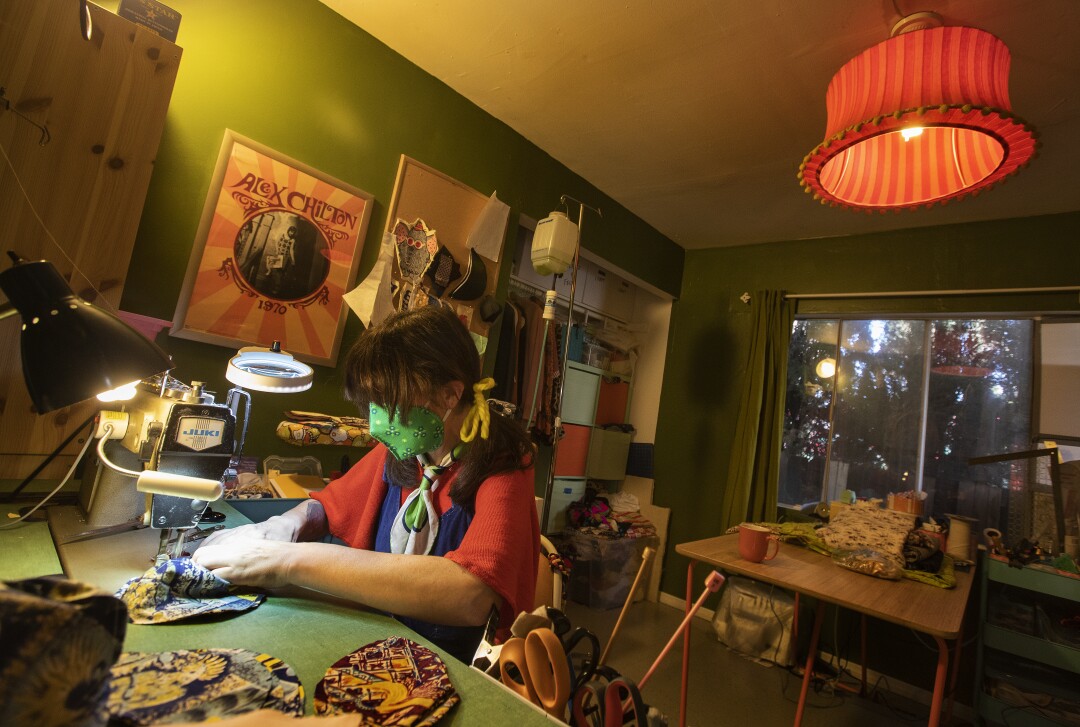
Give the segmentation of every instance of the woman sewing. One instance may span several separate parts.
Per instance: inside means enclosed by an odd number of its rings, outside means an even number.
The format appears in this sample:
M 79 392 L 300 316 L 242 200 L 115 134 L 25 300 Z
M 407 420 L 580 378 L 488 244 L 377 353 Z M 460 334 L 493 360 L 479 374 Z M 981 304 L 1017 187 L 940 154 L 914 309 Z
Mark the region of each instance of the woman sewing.
M 439 305 L 399 313 L 362 333 L 346 357 L 346 395 L 369 415 L 371 435 L 380 443 L 341 478 L 282 516 L 215 534 L 196 551 L 192 559 L 234 585 L 274 588 L 291 584 L 342 597 L 391 614 L 463 661 L 471 660 L 493 607 L 498 609 L 503 634 L 520 611 L 532 609 L 539 551 L 538 520 L 535 510 L 531 442 L 516 421 L 489 412 L 483 393 L 493 382 L 481 378 L 480 360 L 470 335 L 457 317 Z M 343 540 L 350 548 L 320 541 L 329 533 Z

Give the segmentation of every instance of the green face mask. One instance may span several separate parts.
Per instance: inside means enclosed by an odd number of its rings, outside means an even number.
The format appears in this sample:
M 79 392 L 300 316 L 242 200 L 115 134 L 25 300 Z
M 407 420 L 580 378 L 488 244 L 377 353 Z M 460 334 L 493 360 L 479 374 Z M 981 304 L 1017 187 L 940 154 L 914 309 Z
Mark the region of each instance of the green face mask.
M 385 445 L 399 461 L 438 449 L 443 444 L 444 430 L 443 420 L 433 412 L 426 408 L 417 406 L 411 408 L 408 415 L 409 425 L 403 425 L 395 413 L 393 417 L 382 407 L 372 402 L 369 406 L 369 425 L 372 438 Z

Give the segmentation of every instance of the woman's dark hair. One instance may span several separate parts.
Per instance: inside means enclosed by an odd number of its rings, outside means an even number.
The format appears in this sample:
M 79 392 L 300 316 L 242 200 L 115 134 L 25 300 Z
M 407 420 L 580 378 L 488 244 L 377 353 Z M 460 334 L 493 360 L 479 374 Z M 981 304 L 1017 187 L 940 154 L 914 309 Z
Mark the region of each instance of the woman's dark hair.
M 418 402 L 428 400 L 449 383 L 459 381 L 465 386 L 455 411 L 467 411 L 474 403 L 473 385 L 482 378 L 481 362 L 471 335 L 457 316 L 448 309 L 438 305 L 430 305 L 422 308 L 395 313 L 381 323 L 364 331 L 350 349 L 345 362 L 345 394 L 366 415 L 372 402 L 391 412 L 398 411 L 406 424 L 409 409 Z M 462 459 L 462 466 L 449 494 L 455 503 L 471 508 L 477 490 L 484 479 L 496 473 L 528 468 L 532 465 L 533 445 L 519 422 L 493 412 L 490 418 L 489 437 L 485 440 L 479 434 L 468 446 Z M 420 478 L 416 460 L 399 461 L 391 456 L 387 461 L 387 472 L 392 482 L 405 487 L 414 487 Z

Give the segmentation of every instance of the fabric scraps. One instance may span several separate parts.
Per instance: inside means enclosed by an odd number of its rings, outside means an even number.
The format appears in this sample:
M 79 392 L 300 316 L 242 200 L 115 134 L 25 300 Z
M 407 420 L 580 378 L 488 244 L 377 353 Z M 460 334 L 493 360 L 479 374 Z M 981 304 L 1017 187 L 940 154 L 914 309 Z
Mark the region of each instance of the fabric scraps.
M 234 593 L 230 585 L 212 572 L 186 558 L 179 558 L 166 561 L 149 569 L 142 575 L 128 581 L 114 594 L 127 606 L 130 622 L 138 624 L 155 624 L 218 613 L 247 611 L 256 607 L 265 599 L 265 595 Z
M 114 597 L 87 584 L 58 577 L 42 577 L 0 584 L 0 724 L 43 727 L 99 724 L 95 714 L 106 693 L 111 667 L 121 652 L 127 621 L 124 605 Z
M 409 726 L 430 725 L 442 718 L 460 699 L 449 679 L 445 665 L 437 654 L 404 637 L 392 637 L 366 645 L 335 662 L 316 687 L 313 699 L 315 713 L 319 715 L 358 713 L 362 715 L 364 724 Z
M 304 690 L 293 668 L 275 657 L 241 649 L 199 649 L 152 653 L 124 653 L 112 668 L 108 696 L 100 711 L 106 719 L 134 725 L 146 725 L 164 722 L 193 722 L 224 718 L 262 709 L 270 709 L 293 716 L 301 716 L 304 710 Z
M 592 535 L 609 538 L 634 538 L 655 536 L 657 532 L 655 526 L 637 511 L 614 511 L 607 496 L 597 496 L 594 490 L 587 489 L 583 499 L 569 504 L 566 512 L 569 525 L 579 531 Z M 623 500 L 620 505 L 627 506 L 628 502 Z
M 939 570 L 943 556 L 940 547 L 940 540 L 928 531 L 916 529 L 908 532 L 903 548 L 903 555 L 905 563 L 905 568 L 935 573 Z

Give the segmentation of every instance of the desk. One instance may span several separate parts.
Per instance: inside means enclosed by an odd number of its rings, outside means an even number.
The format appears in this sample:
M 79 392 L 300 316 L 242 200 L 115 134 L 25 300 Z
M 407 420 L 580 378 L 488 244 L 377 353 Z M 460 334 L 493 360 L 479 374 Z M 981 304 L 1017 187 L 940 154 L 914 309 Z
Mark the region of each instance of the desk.
M 363 645 L 393 635 L 403 635 L 441 654 L 452 682 L 462 699 L 439 725 L 489 724 L 496 714 L 501 722 L 518 726 L 552 724 L 545 713 L 489 677 L 451 657 L 403 625 L 386 616 L 362 610 L 354 604 L 298 588 L 273 591 L 257 609 L 229 618 L 155 625 L 128 624 L 123 650 L 151 652 L 203 648 L 240 648 L 273 655 L 294 667 L 304 687 L 307 713 L 312 713 L 312 697 L 316 685 L 332 662 Z M 60 563 L 69 577 L 94 584 L 109 593 L 149 568 L 158 547 L 159 530 L 143 529 L 61 546 L 58 560 L 46 523 L 40 522 L 0 531 L 0 580 L 12 580 L 60 572 Z M 230 527 L 248 520 L 220 501 L 213 508 L 227 513 Z M 0 514 L 11 510 L 0 505 Z
M 676 552 L 690 558 L 687 581 L 687 609 L 692 602 L 693 590 L 701 588 L 693 579 L 694 562 L 699 562 L 817 599 L 809 652 L 794 724 L 800 725 L 810 682 L 826 602 L 847 608 L 862 614 L 897 624 L 934 637 L 939 649 L 929 720 L 930 727 L 938 726 L 944 694 L 949 655 L 946 640 L 956 641 L 952 678 L 955 683 L 964 614 L 974 578 L 970 572 L 956 571 L 956 588 L 944 589 L 910 580 L 890 581 L 867 576 L 836 566 L 829 557 L 794 544 L 783 544 L 774 560 L 757 563 L 746 561 L 738 555 L 738 535 L 731 534 L 676 545 Z M 685 720 L 687 676 L 689 665 L 689 638 L 684 638 L 683 671 L 680 718 Z

